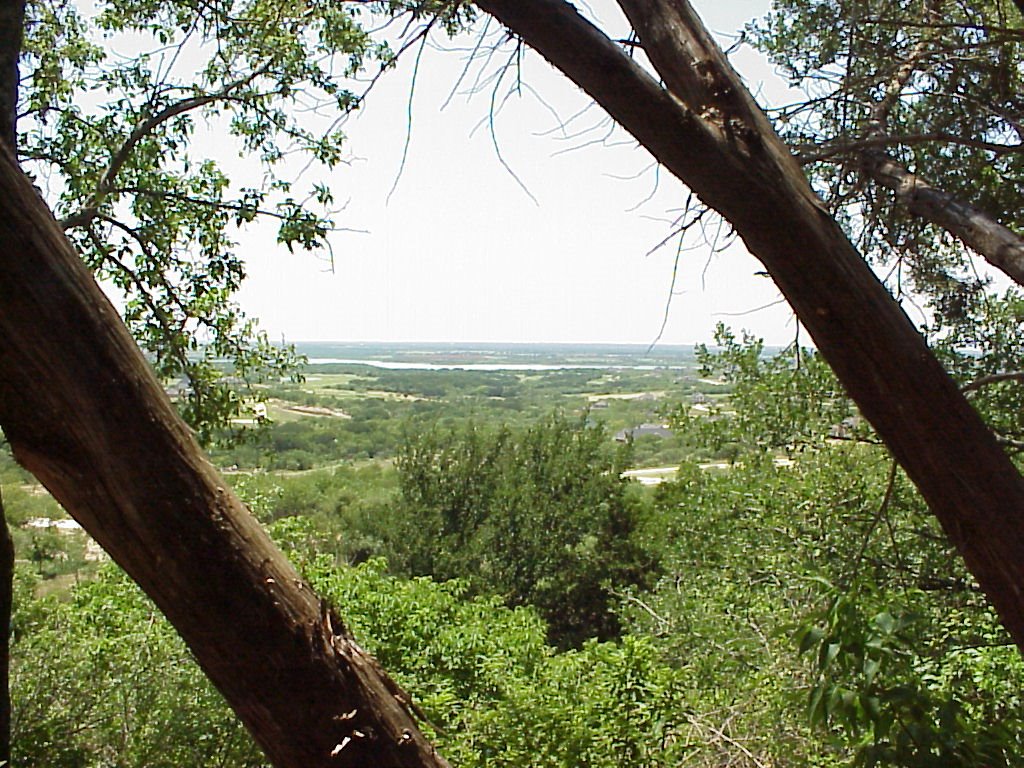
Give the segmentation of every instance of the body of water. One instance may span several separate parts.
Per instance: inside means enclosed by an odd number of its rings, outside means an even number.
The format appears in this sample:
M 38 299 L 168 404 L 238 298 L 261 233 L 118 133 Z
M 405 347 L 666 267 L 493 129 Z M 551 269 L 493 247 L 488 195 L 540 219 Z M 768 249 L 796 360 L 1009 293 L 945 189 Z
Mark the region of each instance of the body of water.
M 398 344 L 333 342 L 296 342 L 296 350 L 307 357 L 310 366 L 325 365 L 364 365 L 393 370 L 421 370 L 512 371 L 533 372 L 592 369 L 650 370 L 692 368 L 695 362 L 694 348 L 690 346 L 669 346 L 650 349 L 645 345 L 545 344 L 466 344 L 444 343 L 433 344 L 413 343 Z
M 446 363 L 412 362 L 347 358 L 316 358 L 310 357 L 307 365 L 362 365 L 391 370 L 429 370 L 433 371 L 454 370 L 479 371 L 545 371 L 587 369 L 656 370 L 663 369 L 681 369 L 685 366 L 630 365 L 590 363 L 581 364 L 501 363 Z

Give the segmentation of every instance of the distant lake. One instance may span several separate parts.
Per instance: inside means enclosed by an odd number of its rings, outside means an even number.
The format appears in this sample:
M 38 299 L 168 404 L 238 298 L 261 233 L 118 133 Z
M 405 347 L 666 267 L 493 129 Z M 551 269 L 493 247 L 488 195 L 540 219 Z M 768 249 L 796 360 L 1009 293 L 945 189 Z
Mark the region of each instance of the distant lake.
M 684 369 L 683 365 L 636 365 L 591 363 L 581 364 L 499 363 L 440 363 L 391 361 L 367 359 L 327 358 L 311 358 L 308 359 L 308 365 L 362 365 L 391 370 L 426 370 L 435 371 L 454 370 L 477 371 L 545 371 L 591 369 L 654 370 L 665 369 Z
M 649 371 L 664 369 L 684 370 L 695 366 L 695 355 L 693 346 L 661 346 L 650 349 L 645 345 L 549 344 L 409 343 L 296 342 L 295 347 L 299 353 L 306 355 L 309 366 L 328 365 L 362 365 L 391 370 L 420 370 L 437 371 L 456 370 L 489 372 L 502 371 L 542 372 L 563 370 L 610 369 Z

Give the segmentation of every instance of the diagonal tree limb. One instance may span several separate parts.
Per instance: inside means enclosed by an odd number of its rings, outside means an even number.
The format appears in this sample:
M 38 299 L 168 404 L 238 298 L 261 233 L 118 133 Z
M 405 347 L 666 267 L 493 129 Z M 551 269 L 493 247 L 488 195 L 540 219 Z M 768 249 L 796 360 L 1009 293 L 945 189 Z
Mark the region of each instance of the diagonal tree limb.
M 891 146 L 910 146 L 924 144 L 941 144 L 967 147 L 987 151 L 996 156 L 1024 152 L 1024 141 L 1012 144 L 973 139 L 942 132 L 873 136 L 850 140 L 840 139 L 830 143 L 816 143 L 791 146 L 792 150 L 802 165 L 831 160 L 841 160 L 865 150 L 880 149 Z
M 993 384 L 1009 381 L 1016 381 L 1020 382 L 1024 381 L 1024 371 L 1011 371 L 1007 372 L 985 375 L 980 377 L 962 386 L 961 390 L 965 393 L 978 390 Z
M 1024 238 L 1003 225 L 986 212 L 928 184 L 893 159 L 880 148 L 869 148 L 859 154 L 861 171 L 878 184 L 892 191 L 897 201 L 913 214 L 952 234 L 1020 285 L 1024 286 Z M 870 139 L 888 139 L 888 120 L 891 112 L 932 47 L 934 30 L 926 27 L 920 38 L 897 67 L 882 96 L 870 109 L 866 137 Z M 941 21 L 940 4 L 934 0 L 924 0 L 923 15 L 927 21 Z
M 910 212 L 952 234 L 1019 285 L 1024 286 L 1024 238 L 996 220 L 987 212 L 929 184 L 878 149 L 870 149 L 860 153 L 860 168 L 870 179 L 893 192 L 897 201 L 906 207 Z
M 309 589 L 205 458 L 189 430 L 177 415 L 139 349 L 10 152 L 0 152 L 0 386 L 0 422 L 15 455 L 149 595 L 185 640 L 203 669 L 278 768 L 327 768 L 373 765 L 388 768 L 443 768 L 446 764 L 423 738 L 407 708 L 407 698 L 350 636 L 340 619 Z
M 683 0 L 619 0 L 665 88 L 564 0 L 476 0 L 477 6 L 496 17 L 584 89 L 665 166 L 732 223 L 752 254 L 761 260 L 849 392 L 917 486 L 1000 615 L 1019 647 L 1024 643 L 1024 481 L 913 326 L 809 187 L 800 166 L 779 138 L 689 4 Z
M 155 113 L 141 120 L 112 155 L 109 163 L 99 180 L 89 202 L 79 210 L 61 220 L 60 224 L 64 230 L 87 225 L 93 221 L 97 215 L 102 199 L 114 189 L 116 179 L 138 145 L 142 141 L 161 125 L 177 116 L 187 113 L 219 101 L 231 100 L 234 93 L 250 84 L 268 71 L 267 66 L 254 71 L 214 92 L 191 97 L 174 102 Z

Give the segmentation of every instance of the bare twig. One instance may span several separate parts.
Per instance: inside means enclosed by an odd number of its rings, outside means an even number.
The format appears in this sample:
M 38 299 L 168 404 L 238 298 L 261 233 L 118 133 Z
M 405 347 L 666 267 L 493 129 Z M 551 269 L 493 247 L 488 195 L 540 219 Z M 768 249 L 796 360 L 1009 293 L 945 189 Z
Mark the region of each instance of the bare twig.
M 1013 371 L 982 376 L 961 387 L 961 391 L 965 393 L 978 390 L 986 386 L 997 383 L 1007 381 L 1024 381 L 1024 371 Z
M 883 497 L 868 529 L 865 533 L 858 551 L 853 563 L 853 570 L 850 581 L 855 581 L 869 543 L 879 523 L 886 514 L 893 496 L 897 477 L 898 463 L 893 459 L 890 468 L 887 483 Z
M 407 44 L 403 46 L 403 50 L 407 49 L 418 39 L 419 45 L 414 63 L 407 104 L 407 116 L 406 133 L 399 168 L 392 186 L 386 197 L 386 203 L 389 203 L 401 179 L 407 160 L 412 136 L 413 104 L 421 59 L 432 27 L 438 17 L 434 17 L 431 21 L 412 38 Z

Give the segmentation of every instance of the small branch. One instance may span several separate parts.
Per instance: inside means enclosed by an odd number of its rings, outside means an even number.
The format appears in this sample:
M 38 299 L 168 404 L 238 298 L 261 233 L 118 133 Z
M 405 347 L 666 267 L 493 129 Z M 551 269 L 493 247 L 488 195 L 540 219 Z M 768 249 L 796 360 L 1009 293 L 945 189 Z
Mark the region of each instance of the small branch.
M 1024 371 L 1014 371 L 982 376 L 961 387 L 961 391 L 966 393 L 977 390 L 989 385 L 1005 381 L 1024 381 Z
M 225 92 L 210 94 L 180 101 L 162 110 L 137 126 L 118 150 L 112 157 L 110 163 L 98 183 L 94 199 L 100 198 L 112 189 L 114 180 L 129 158 L 132 152 L 141 141 L 156 128 L 163 123 L 177 116 L 209 104 L 225 96 Z
M 198 403 L 202 398 L 201 390 L 193 372 L 185 350 L 177 340 L 178 335 L 171 326 L 166 311 L 155 302 L 149 292 L 148 287 L 139 275 L 118 259 L 113 256 L 94 230 L 90 227 L 88 234 L 90 240 L 106 262 L 126 276 L 136 288 L 138 297 L 145 303 L 157 321 L 183 373 L 188 379 Z M 107 222 L 118 226 L 120 223 L 111 220 Z M 122 225 L 121 229 L 128 229 Z
M 407 104 L 407 118 L 406 133 L 399 168 L 392 186 L 386 197 L 386 204 L 389 203 L 402 177 L 407 161 L 412 135 L 413 105 L 420 64 L 432 28 L 437 19 L 436 16 L 402 47 L 399 55 L 419 40 L 419 46 L 415 57 Z
M 1024 441 L 1004 436 L 997 433 L 995 437 L 999 444 L 1018 451 L 1024 451 Z
M 163 190 L 156 190 L 132 186 L 115 188 L 111 192 L 175 200 L 189 204 L 208 207 L 214 210 L 237 212 L 251 212 L 259 216 L 285 220 L 288 216 L 279 212 L 262 208 L 254 208 L 240 203 L 209 200 L 180 193 Z
M 89 226 L 99 215 L 99 208 L 96 206 L 88 206 L 79 210 L 67 217 L 60 219 L 58 223 L 62 230 L 67 231 L 74 228 Z
M 208 326 L 214 325 L 210 319 L 199 314 L 188 310 L 172 284 L 168 281 L 166 265 L 163 270 L 158 270 L 153 273 L 156 281 L 161 285 L 166 292 L 168 299 L 176 304 L 184 316 L 191 317 Z M 120 221 L 111 217 L 100 215 L 98 219 L 123 232 L 138 244 L 142 252 L 151 263 L 157 263 L 157 258 L 154 254 L 150 242 L 136 230 Z M 138 283 L 137 287 L 141 290 L 144 297 L 149 295 L 144 283 Z M 128 269 L 121 262 L 117 262 L 124 269 Z
M 851 581 L 855 581 L 868 546 L 875 530 L 887 511 L 893 496 L 897 476 L 898 464 L 894 459 L 891 464 L 886 487 L 883 497 L 869 527 L 864 536 L 854 561 L 854 568 Z
M 659 626 L 656 635 L 659 636 L 666 634 L 671 626 L 671 622 L 660 615 L 645 602 L 633 595 L 610 589 L 609 594 L 614 597 L 635 604 L 643 610 L 657 622 Z
M 117 151 L 112 156 L 110 162 L 100 179 L 88 203 L 79 211 L 60 221 L 65 231 L 73 226 L 85 226 L 97 216 L 99 205 L 103 197 L 113 191 L 115 179 L 130 158 L 133 151 L 143 139 L 159 126 L 175 117 L 202 107 L 217 101 L 231 98 L 233 92 L 251 83 L 260 76 L 268 71 L 268 67 L 263 67 L 242 78 L 228 84 L 219 91 L 212 93 L 181 100 L 166 107 L 137 125 Z
M 831 159 L 838 156 L 857 153 L 863 150 L 903 145 L 908 146 L 929 143 L 943 143 L 969 147 L 991 152 L 997 155 L 1016 153 L 1024 150 L 1024 143 L 1012 144 L 1004 144 L 965 138 L 951 134 L 938 132 L 897 136 L 889 135 L 872 136 L 857 140 L 843 141 L 816 147 L 804 145 L 792 148 L 799 162 L 804 165 Z
M 691 725 L 699 729 L 705 729 L 711 732 L 715 736 L 727 744 L 737 749 L 758 768 L 768 768 L 768 766 L 757 758 L 747 747 L 731 737 L 721 729 L 717 728 L 709 723 L 699 720 L 694 716 L 688 713 L 684 713 L 684 716 Z
M 1024 39 L 1024 29 L 988 24 L 955 21 L 941 23 L 933 21 L 915 21 L 905 18 L 863 17 L 860 24 L 893 27 L 900 30 L 911 29 L 922 29 L 952 31 L 959 32 L 966 31 L 983 32 L 988 36 L 986 42 L 991 43 L 994 35 L 1006 36 L 1012 39 Z

